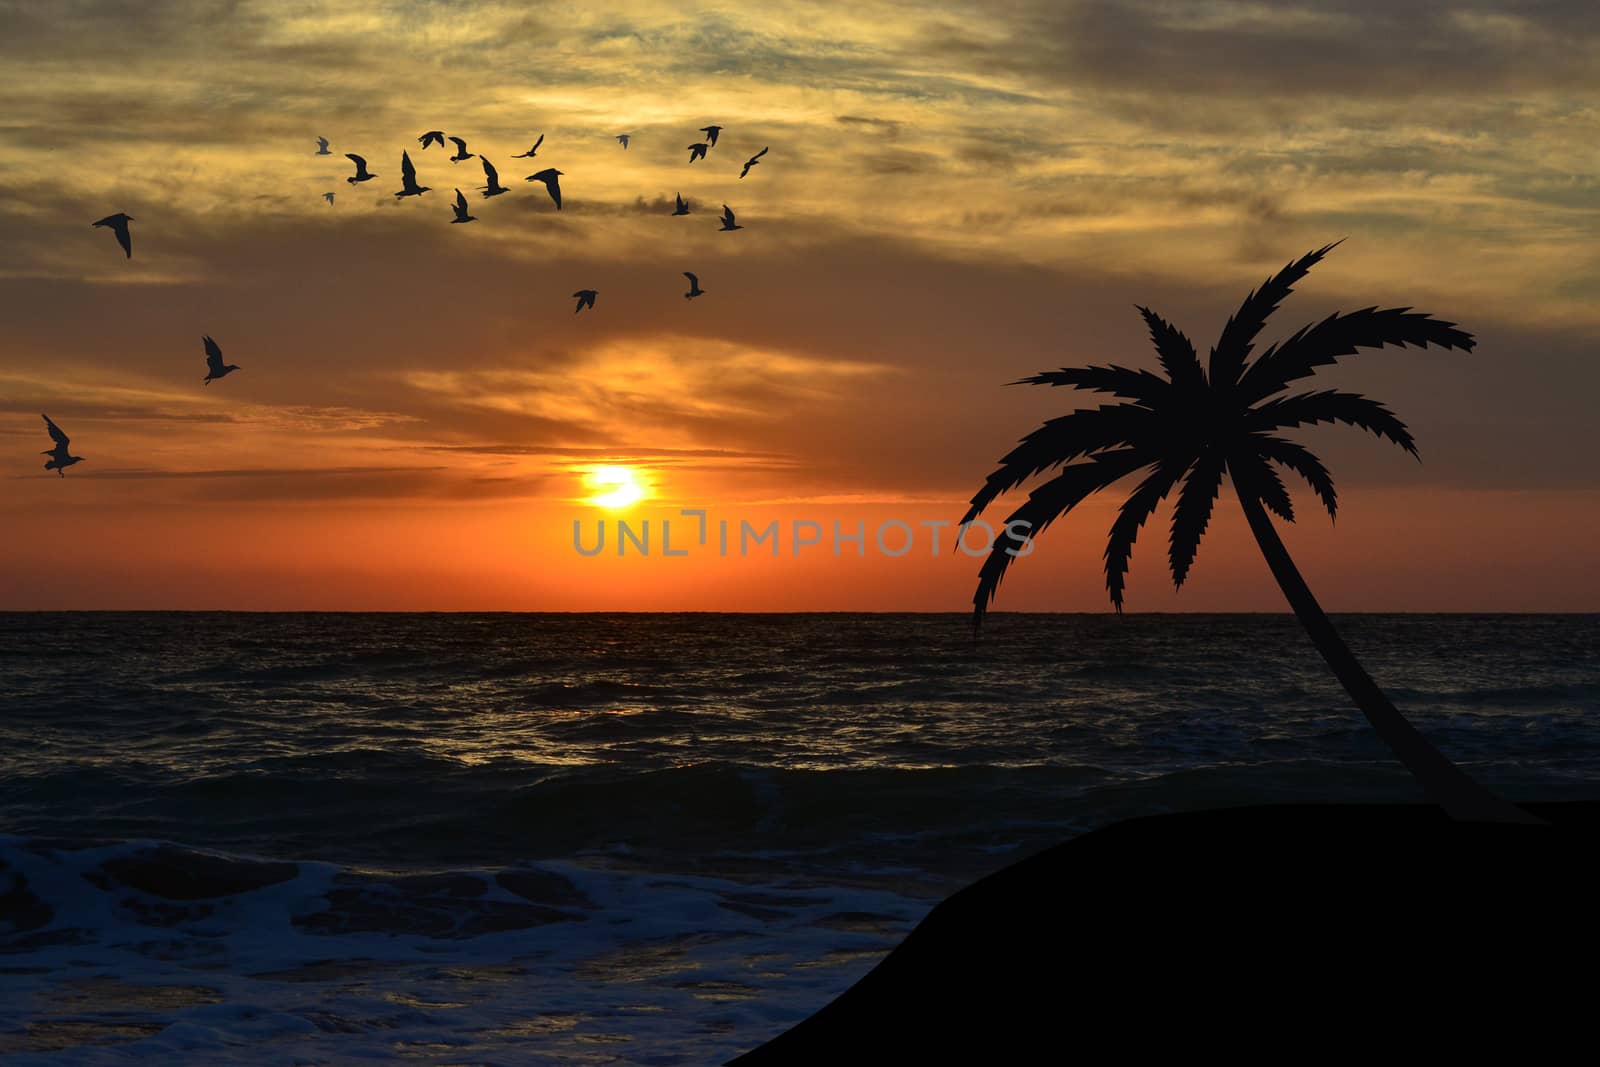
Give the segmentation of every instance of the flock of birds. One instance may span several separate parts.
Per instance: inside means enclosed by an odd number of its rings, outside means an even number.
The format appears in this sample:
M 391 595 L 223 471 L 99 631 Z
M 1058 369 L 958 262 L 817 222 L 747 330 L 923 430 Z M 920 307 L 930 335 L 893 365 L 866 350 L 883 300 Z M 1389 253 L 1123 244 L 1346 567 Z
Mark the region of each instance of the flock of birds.
M 444 148 L 447 140 L 457 146 L 454 154 L 447 157 L 453 164 L 479 158 L 487 184 L 479 189 L 485 200 L 511 191 L 500 183 L 498 171 L 487 158 L 469 151 L 466 140 L 431 129 L 417 138 L 423 151 L 434 145 Z M 54 446 L 40 453 L 50 457 L 44 465 L 47 471 L 53 470 L 63 477 L 65 468 L 84 460 L 69 453 L 70 438 L 46 415 L 42 415 Z M 129 225 L 135 218 L 120 212 L 95 221 L 91 226 L 110 229 L 127 258 L 131 259 L 132 243 Z M 208 335 L 202 338 L 207 365 L 206 386 L 241 367 L 224 363 L 220 345 Z M 408 150 L 403 150 L 400 164 L 402 188 L 393 195 L 398 199 L 422 195 L 432 189 L 419 184 Z M 543 183 L 557 211 L 563 206 L 559 178 L 565 173 L 555 168 L 546 168 L 526 177 L 526 181 Z M 707 157 L 708 152 L 717 145 L 723 126 L 709 125 L 700 129 L 706 138 L 688 146 L 690 164 Z M 354 186 L 379 177 L 369 170 L 366 158 L 354 153 L 344 153 L 357 169 L 346 181 Z M 459 186 L 455 191 L 452 224 L 477 222 Z M 575 291 L 576 313 L 594 307 L 599 290 L 588 288 Z M 719 233 L 742 229 L 733 210 L 724 203 Z M 693 299 L 705 293 L 696 274 L 684 270 L 690 286 L 684 299 Z M 770 149 L 768 145 L 745 161 L 738 177 L 743 180 Z M 514 154 L 513 158 L 535 158 L 545 139 L 542 132 L 526 153 Z M 671 215 L 684 216 L 691 212 L 679 191 Z M 318 156 L 332 156 L 328 139 L 320 136 L 316 138 Z M 615 136 L 624 151 L 628 148 L 633 135 L 625 133 Z M 335 193 L 329 190 L 321 195 L 330 206 L 335 203 Z

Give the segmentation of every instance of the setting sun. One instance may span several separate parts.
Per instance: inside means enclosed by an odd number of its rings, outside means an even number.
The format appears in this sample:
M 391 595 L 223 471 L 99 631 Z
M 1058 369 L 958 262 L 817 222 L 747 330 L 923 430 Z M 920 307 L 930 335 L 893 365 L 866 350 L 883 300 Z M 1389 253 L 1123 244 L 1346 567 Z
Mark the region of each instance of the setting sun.
M 620 466 L 603 466 L 595 469 L 586 476 L 585 481 L 590 488 L 604 490 L 589 497 L 587 502 L 596 506 L 615 509 L 628 507 L 640 501 L 645 495 L 645 490 L 639 479 L 636 471 L 631 468 Z

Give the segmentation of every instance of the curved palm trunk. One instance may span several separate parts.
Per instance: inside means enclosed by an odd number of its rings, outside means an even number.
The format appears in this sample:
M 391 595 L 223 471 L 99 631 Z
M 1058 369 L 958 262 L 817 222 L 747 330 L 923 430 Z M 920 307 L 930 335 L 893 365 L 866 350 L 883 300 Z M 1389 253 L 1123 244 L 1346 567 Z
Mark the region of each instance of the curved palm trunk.
M 1317 602 L 1298 571 L 1260 501 L 1236 488 L 1244 513 L 1273 574 L 1318 651 L 1377 732 L 1420 783 L 1428 796 L 1456 820 L 1543 824 L 1540 820 L 1489 791 L 1450 761 L 1406 720 L 1357 661 Z

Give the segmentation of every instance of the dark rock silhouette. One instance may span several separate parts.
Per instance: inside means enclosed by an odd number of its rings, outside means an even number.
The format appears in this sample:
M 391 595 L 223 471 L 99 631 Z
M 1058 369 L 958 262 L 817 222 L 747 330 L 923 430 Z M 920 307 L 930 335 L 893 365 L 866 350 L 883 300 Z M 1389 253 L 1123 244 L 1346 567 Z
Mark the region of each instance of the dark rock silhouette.
M 92 223 L 92 227 L 106 227 L 112 230 L 118 243 L 125 252 L 125 258 L 131 258 L 131 236 L 128 225 L 134 218 L 124 213 L 117 213 L 103 218 Z
M 208 385 L 212 380 L 221 378 L 232 372 L 241 368 L 235 365 L 223 365 L 221 349 L 210 336 L 204 336 L 203 340 L 208 368 L 208 376 L 203 380 L 203 384 Z
M 98 878 L 167 900 L 203 900 L 245 893 L 289 880 L 299 873 L 299 867 L 293 862 L 255 860 L 242 857 L 221 858 L 163 843 L 139 850 L 136 854 L 107 859 L 93 873 Z
M 1318 650 L 1369 721 L 1433 799 L 1458 819 L 1528 822 L 1532 817 L 1480 786 L 1434 748 L 1397 710 L 1357 661 L 1311 594 L 1279 538 L 1267 511 L 1293 522 L 1292 503 L 1273 463 L 1305 479 L 1332 516 L 1337 502 L 1329 472 L 1310 451 L 1279 433 L 1316 422 L 1345 422 L 1386 438 L 1415 455 L 1415 445 L 1404 424 L 1382 404 L 1358 394 L 1318 391 L 1282 396 L 1290 384 L 1362 348 L 1433 345 L 1471 351 L 1475 340 L 1452 324 L 1404 308 L 1336 314 L 1302 329 L 1248 363 L 1254 339 L 1292 287 L 1336 245 L 1328 245 L 1289 264 L 1249 296 L 1225 326 L 1210 359 L 1209 377 L 1188 337 L 1152 312 L 1140 307 L 1165 375 L 1112 365 L 1066 368 L 1025 378 L 1022 383 L 1063 386 L 1110 394 L 1130 402 L 1080 410 L 1048 422 L 1022 439 L 974 497 L 961 524 L 972 522 L 993 499 L 1041 473 L 1061 468 L 1006 519 L 1006 526 L 1032 537 L 1094 493 L 1140 471 L 1144 477 L 1122 505 L 1105 550 L 1106 583 L 1114 608 L 1121 610 L 1124 578 L 1137 532 L 1159 503 L 1177 488 L 1168 553 L 1172 574 L 1179 588 L 1187 576 L 1225 475 L 1230 477 L 1252 531 L 1276 579 Z M 995 536 L 974 597 L 974 623 L 980 622 L 1018 548 L 1016 538 Z
M 1570 962 L 1591 959 L 1599 946 L 1587 866 L 1600 816 L 1600 803 L 1530 804 L 1549 826 L 1452 822 L 1432 805 L 1283 805 L 1175 814 L 1128 820 L 1075 838 L 992 874 L 942 901 L 883 961 L 847 991 L 793 1028 L 730 1062 L 740 1067 L 831 1064 L 1013 1064 L 1072 1062 L 1066 1050 L 1124 1050 L 1129 1061 L 1214 1055 L 1231 1062 L 1309 1063 L 1327 1049 L 1367 1056 L 1415 1017 L 1455 1021 L 1428 1030 L 1429 1051 L 1481 1050 L 1485 1041 L 1555 1049 L 1587 1038 L 1589 985 L 1574 978 Z M 1350 999 L 1356 982 L 1364 1009 Z
M 84 457 L 73 456 L 69 454 L 70 438 L 46 415 L 42 415 L 47 427 L 47 431 L 54 442 L 54 447 L 40 453 L 52 457 L 44 465 L 44 469 L 57 471 L 59 476 L 64 477 L 64 469 L 76 463 L 84 461 Z

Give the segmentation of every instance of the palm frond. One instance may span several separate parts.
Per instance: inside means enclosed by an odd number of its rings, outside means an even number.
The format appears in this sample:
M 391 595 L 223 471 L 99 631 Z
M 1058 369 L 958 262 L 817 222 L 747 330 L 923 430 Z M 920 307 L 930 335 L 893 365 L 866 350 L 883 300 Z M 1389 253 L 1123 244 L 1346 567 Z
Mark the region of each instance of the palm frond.
M 1220 487 L 1224 466 L 1224 455 L 1220 450 L 1210 449 L 1201 455 L 1187 475 L 1173 513 L 1169 557 L 1175 586 L 1181 588 L 1194 559 Z
M 1304 393 L 1268 401 L 1250 410 L 1245 417 L 1245 427 L 1252 431 L 1267 431 L 1320 422 L 1341 422 L 1353 425 L 1392 441 L 1413 455 L 1418 455 L 1415 443 L 1404 423 L 1382 404 L 1363 395 L 1329 390 Z
M 1180 389 L 1202 388 L 1205 383 L 1205 376 L 1192 342 L 1183 333 L 1146 307 L 1137 306 L 1146 323 L 1153 343 L 1161 363 L 1173 385 Z
M 1321 500 L 1332 519 L 1336 519 L 1337 495 L 1330 473 L 1317 457 L 1297 442 L 1265 434 L 1251 435 L 1251 441 L 1259 455 L 1294 472 L 1303 478 Z
M 1354 312 L 1333 314 L 1315 325 L 1307 325 L 1279 345 L 1269 348 L 1240 380 L 1240 398 L 1247 404 L 1282 390 L 1291 382 L 1313 374 L 1315 369 L 1357 352 L 1360 348 L 1380 348 L 1386 345 L 1425 347 L 1431 344 L 1440 348 L 1471 351 L 1476 342 L 1471 334 L 1456 328 L 1454 323 L 1436 319 L 1408 308 L 1381 309 L 1370 307 Z
M 978 515 L 998 496 L 1016 487 L 1037 474 L 1091 453 L 1135 443 L 1157 429 L 1156 415 L 1148 408 L 1127 403 L 1080 410 L 1047 421 L 1022 439 L 1018 446 L 1000 460 L 1000 467 L 988 476 L 984 485 L 970 501 L 971 505 L 961 522 L 966 524 Z
M 1151 372 L 1114 365 L 1094 365 L 1043 372 L 1007 384 L 1042 384 L 1054 386 L 1066 386 L 1092 391 L 1108 393 L 1136 401 L 1146 405 L 1154 405 L 1171 392 L 1171 384 Z
M 1295 522 L 1292 501 L 1280 477 L 1258 453 L 1247 451 L 1238 451 L 1228 458 L 1228 470 L 1235 483 L 1242 491 L 1255 497 L 1266 507 L 1288 522 Z
M 1210 354 L 1210 378 L 1214 387 L 1223 388 L 1234 385 L 1242 372 L 1253 346 L 1254 339 L 1270 316 L 1293 290 L 1292 286 L 1340 242 L 1335 242 L 1310 253 L 1287 265 L 1246 298 L 1235 315 L 1229 319 Z
M 980 569 L 979 582 L 974 597 L 974 626 L 979 625 L 986 608 L 996 595 L 1000 582 L 1018 550 L 1003 531 L 1013 523 L 1027 523 L 1022 528 L 1030 539 L 1035 538 L 1052 522 L 1095 492 L 1115 482 L 1143 464 L 1143 456 L 1131 450 L 1104 454 L 1090 461 L 1068 465 L 1055 477 L 1034 489 L 1027 500 L 1010 515 L 996 534 L 988 555 Z
M 1115 611 L 1120 614 L 1123 608 L 1123 593 L 1132 550 L 1139 531 L 1149 516 L 1190 466 L 1190 459 L 1161 461 L 1123 503 L 1111 528 L 1104 556 L 1107 589 Z

